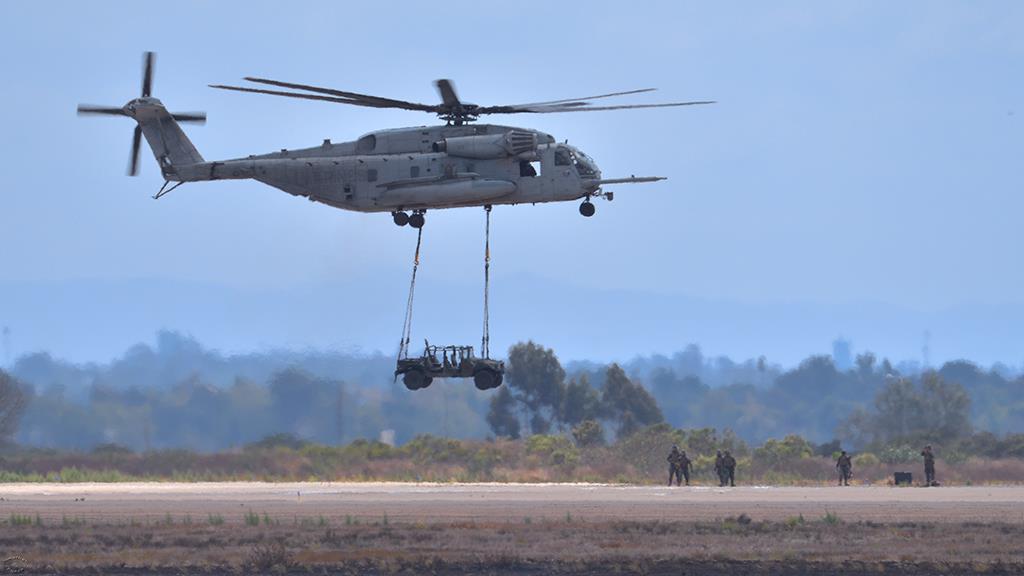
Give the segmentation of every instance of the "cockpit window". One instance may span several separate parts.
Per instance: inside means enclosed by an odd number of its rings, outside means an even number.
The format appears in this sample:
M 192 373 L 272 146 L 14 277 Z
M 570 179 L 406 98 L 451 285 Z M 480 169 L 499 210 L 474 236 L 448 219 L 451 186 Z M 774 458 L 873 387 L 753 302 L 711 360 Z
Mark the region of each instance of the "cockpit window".
M 585 177 L 594 176 L 596 172 L 595 166 L 592 160 L 585 154 L 575 149 L 572 154 L 572 159 L 579 175 Z
M 554 162 L 556 166 L 568 166 L 572 164 L 572 160 L 570 154 L 568 150 L 564 148 L 559 148 L 555 150 L 554 158 Z
M 574 166 L 579 175 L 585 177 L 591 177 L 597 174 L 596 166 L 592 160 L 583 152 L 568 146 L 560 146 L 555 150 L 554 157 L 554 164 L 557 166 Z

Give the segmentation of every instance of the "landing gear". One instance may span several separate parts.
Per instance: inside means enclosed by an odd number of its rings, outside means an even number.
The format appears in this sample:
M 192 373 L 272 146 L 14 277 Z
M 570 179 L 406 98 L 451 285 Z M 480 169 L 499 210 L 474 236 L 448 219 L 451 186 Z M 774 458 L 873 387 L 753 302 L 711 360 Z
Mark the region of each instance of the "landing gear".
M 579 211 L 581 215 L 589 218 L 595 214 L 596 209 L 593 203 L 592 204 L 589 199 L 583 202 L 579 207 Z
M 393 218 L 394 222 L 397 226 L 404 226 L 408 224 L 410 220 L 409 215 L 401 211 L 397 211 L 392 213 Z
M 425 223 L 425 220 L 423 212 L 416 212 L 408 217 L 408 223 L 412 228 L 419 229 L 423 227 Z

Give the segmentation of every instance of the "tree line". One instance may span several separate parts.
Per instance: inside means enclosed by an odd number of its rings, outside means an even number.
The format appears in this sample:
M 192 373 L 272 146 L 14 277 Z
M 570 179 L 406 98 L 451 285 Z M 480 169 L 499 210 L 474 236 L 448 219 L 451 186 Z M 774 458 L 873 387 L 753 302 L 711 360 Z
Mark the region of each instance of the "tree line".
M 966 361 L 949 362 L 935 370 L 908 372 L 865 352 L 840 369 L 832 356 L 812 356 L 788 370 L 760 358 L 737 362 L 724 358 L 706 358 L 692 345 L 671 356 L 640 357 L 622 364 L 571 363 L 563 365 L 555 351 L 533 342 L 518 343 L 508 351 L 506 385 L 485 394 L 461 381 L 439 381 L 426 390 L 411 392 L 392 380 L 393 359 L 375 354 L 276 351 L 230 357 L 205 349 L 192 339 L 173 333 L 160 333 L 156 346 L 140 345 L 109 364 L 76 365 L 40 353 L 19 358 L 0 378 L 0 439 L 36 447 L 85 450 L 114 443 L 138 451 L 180 448 L 211 452 L 242 446 L 280 432 L 329 446 L 380 436 L 382 430 L 391 430 L 400 445 L 423 433 L 455 438 L 522 437 L 544 434 L 562 435 L 578 445 L 597 445 L 625 438 L 660 422 L 677 429 L 719 429 L 753 445 L 796 435 L 819 447 L 839 442 L 843 447 L 878 450 L 883 446 L 976 442 L 974 449 L 996 455 L 1014 451 L 1010 434 L 1024 432 L 1024 378 L 1001 369 L 987 370 Z

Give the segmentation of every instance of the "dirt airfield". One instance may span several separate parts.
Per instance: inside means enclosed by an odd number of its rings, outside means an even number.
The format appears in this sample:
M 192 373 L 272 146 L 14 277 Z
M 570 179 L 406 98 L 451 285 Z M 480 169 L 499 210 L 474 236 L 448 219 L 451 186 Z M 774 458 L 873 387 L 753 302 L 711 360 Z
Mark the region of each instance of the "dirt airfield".
M 328 520 L 389 518 L 394 521 L 498 521 L 532 519 L 628 520 L 705 521 L 744 514 L 755 520 L 781 521 L 802 515 L 809 520 L 831 513 L 846 521 L 899 522 L 993 522 L 1024 523 L 1024 486 L 938 487 L 933 488 L 872 486 L 830 487 L 787 487 L 741 486 L 733 488 L 705 487 L 628 486 L 597 484 L 496 484 L 337 483 L 156 483 L 66 484 L 0 484 L 0 519 L 10 514 L 30 515 L 52 520 L 68 517 L 91 521 L 141 520 L 190 515 L 196 519 L 220 514 L 226 523 L 241 522 L 248 511 L 286 519 L 322 516 Z
M 946 487 L 668 487 L 583 484 L 239 483 L 152 483 L 92 484 L 0 484 L 0 574 L 104 573 L 112 575 L 161 574 L 392 574 L 458 576 L 473 574 L 582 576 L 592 574 L 804 576 L 814 574 L 961 575 L 1024 574 L 1024 486 Z

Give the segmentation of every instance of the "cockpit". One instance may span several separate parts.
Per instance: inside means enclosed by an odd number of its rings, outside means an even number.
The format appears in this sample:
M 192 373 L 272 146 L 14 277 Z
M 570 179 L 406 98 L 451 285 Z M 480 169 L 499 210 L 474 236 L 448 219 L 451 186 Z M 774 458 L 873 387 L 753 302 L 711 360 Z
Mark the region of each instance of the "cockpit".
M 595 162 L 588 156 L 580 150 L 574 147 L 567 145 L 559 145 L 556 149 L 554 155 L 554 164 L 557 166 L 574 166 L 581 178 L 596 178 L 600 176 Z

